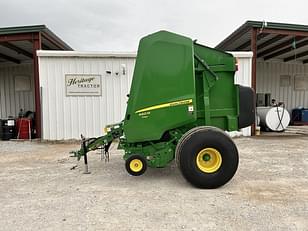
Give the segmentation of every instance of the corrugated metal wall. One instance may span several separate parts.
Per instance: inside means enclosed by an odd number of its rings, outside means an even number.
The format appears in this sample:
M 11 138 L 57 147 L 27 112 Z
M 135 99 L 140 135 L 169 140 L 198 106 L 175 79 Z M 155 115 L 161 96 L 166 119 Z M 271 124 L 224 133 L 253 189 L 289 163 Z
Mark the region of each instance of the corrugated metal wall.
M 308 108 L 308 92 L 304 90 L 294 90 L 294 80 L 296 75 L 301 75 L 306 76 L 308 82 L 308 69 L 307 65 L 290 63 L 268 62 L 263 62 L 259 61 L 261 62 L 257 62 L 257 93 L 271 93 L 271 98 L 275 99 L 279 102 L 284 102 L 286 105 L 286 109 L 290 110 L 296 107 L 302 106 Z M 290 83 L 286 86 L 280 86 L 280 76 L 290 76 Z
M 33 68 L 33 64 L 21 64 L 17 65 L 0 66 L 0 118 L 6 118 L 9 116 L 18 116 L 19 110 L 22 108 L 25 112 L 29 110 L 34 111 L 35 110 L 34 89 Z M 30 91 L 15 91 L 15 76 L 29 76 L 31 83 L 31 87 Z
M 126 109 L 127 95 L 129 92 L 132 78 L 135 59 L 128 57 L 124 58 L 118 57 L 109 58 L 105 57 L 57 57 L 39 56 L 39 63 L 40 79 L 42 102 L 42 138 L 49 140 L 74 139 L 80 139 L 80 132 L 87 137 L 99 136 L 103 134 L 103 128 L 108 124 L 119 122 L 124 118 Z M 67 97 L 65 91 L 65 74 L 98 74 L 102 76 L 102 96 L 73 96 Z M 123 63 L 127 69 L 125 74 L 121 71 Z M 111 70 L 111 74 L 105 73 Z M 117 76 L 116 72 L 120 73 Z

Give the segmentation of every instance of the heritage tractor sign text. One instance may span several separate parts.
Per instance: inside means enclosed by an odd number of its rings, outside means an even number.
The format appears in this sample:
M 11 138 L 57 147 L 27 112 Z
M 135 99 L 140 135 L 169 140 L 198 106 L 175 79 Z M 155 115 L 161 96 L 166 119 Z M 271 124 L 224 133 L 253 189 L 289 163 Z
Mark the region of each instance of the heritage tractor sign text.
M 100 96 L 102 95 L 101 84 L 101 75 L 89 74 L 66 74 L 65 76 L 66 96 Z

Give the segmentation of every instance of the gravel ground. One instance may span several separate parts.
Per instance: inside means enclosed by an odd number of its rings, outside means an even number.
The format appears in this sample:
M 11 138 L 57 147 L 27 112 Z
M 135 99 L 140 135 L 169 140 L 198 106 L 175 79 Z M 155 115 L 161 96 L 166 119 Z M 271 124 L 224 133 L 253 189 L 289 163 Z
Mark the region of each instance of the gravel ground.
M 143 176 L 137 177 L 129 176 L 125 170 L 121 152 L 116 150 L 116 145 L 112 146 L 110 163 L 101 162 L 99 154 L 94 152 L 89 155 L 90 176 L 83 174 L 83 163 L 79 161 L 77 169 L 70 170 L 78 162 L 73 158 L 69 158 L 68 152 L 78 148 L 78 144 L 60 144 L 29 142 L 0 142 L 0 199 L 1 209 L 0 230 L 159 230 L 308 230 L 308 171 L 307 136 L 239 138 L 235 139 L 240 153 L 240 163 L 238 171 L 235 176 L 227 185 L 215 190 L 202 190 L 194 188 L 184 180 L 174 163 L 164 169 L 149 169 Z

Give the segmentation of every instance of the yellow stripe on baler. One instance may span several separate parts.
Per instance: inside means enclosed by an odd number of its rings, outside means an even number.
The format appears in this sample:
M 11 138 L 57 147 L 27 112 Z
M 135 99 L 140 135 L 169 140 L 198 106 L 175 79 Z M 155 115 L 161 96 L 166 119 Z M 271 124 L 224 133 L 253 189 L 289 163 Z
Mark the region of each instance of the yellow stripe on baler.
M 185 100 L 176 101 L 168 103 L 167 103 L 156 105 L 149 107 L 141 109 L 135 112 L 135 113 L 139 113 L 149 111 L 163 108 L 176 106 L 181 105 L 190 104 L 192 103 L 192 99 L 187 99 Z

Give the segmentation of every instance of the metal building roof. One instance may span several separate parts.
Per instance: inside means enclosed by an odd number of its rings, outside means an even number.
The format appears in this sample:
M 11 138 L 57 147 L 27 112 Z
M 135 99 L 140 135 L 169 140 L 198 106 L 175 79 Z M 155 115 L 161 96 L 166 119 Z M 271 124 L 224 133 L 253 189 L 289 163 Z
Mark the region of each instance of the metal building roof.
M 280 23 L 260 21 L 247 21 L 224 40 L 216 46 L 216 49 L 238 51 L 246 51 L 251 50 L 252 38 L 253 30 L 256 30 L 257 59 L 258 58 L 265 60 L 278 59 L 286 62 L 295 61 L 304 63 L 308 63 L 308 26 L 304 25 Z
M 37 54 L 39 57 L 80 57 L 85 58 L 83 57 L 102 58 L 136 58 L 137 54 L 136 52 L 116 52 L 92 51 L 89 52 L 85 51 L 54 51 L 39 50 L 38 49 Z
M 0 63 L 4 63 L 8 62 L 19 63 L 32 60 L 33 58 L 33 40 L 36 35 L 40 34 L 41 44 L 41 48 L 45 50 L 74 50 L 44 25 L 34 25 L 32 26 L 26 26 L 10 27 L 0 28 Z

